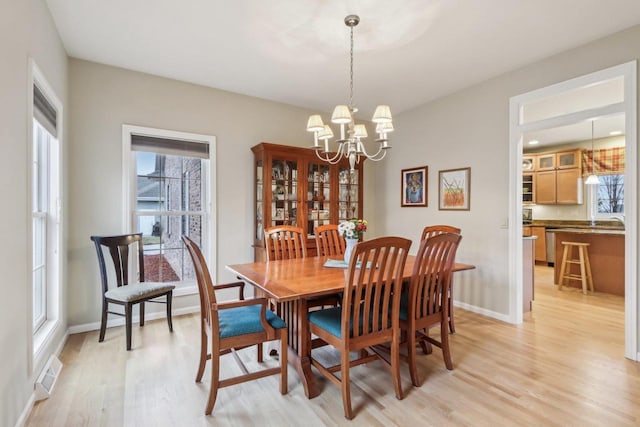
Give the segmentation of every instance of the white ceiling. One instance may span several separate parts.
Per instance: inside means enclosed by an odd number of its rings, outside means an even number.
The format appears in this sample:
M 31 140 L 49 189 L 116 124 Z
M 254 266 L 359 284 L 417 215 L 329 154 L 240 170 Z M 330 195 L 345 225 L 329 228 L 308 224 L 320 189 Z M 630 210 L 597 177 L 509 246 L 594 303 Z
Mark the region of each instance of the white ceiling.
M 354 101 L 364 117 L 370 116 L 378 103 L 389 104 L 395 115 L 439 97 L 543 58 L 640 23 L 640 0 L 257 0 L 46 0 L 65 47 L 70 56 L 308 108 L 324 113 L 330 112 L 335 104 L 349 102 L 349 31 L 342 21 L 350 13 L 360 14 L 361 22 L 355 29 Z

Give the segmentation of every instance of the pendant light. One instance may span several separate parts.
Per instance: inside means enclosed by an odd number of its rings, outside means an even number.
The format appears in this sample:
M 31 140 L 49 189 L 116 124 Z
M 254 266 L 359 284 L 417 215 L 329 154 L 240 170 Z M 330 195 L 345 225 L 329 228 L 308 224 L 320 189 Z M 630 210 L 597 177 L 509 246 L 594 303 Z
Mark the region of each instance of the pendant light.
M 592 147 L 591 154 L 591 174 L 587 178 L 585 182 L 586 185 L 596 185 L 600 184 L 598 176 L 594 172 L 595 166 L 595 162 L 594 139 L 594 119 L 591 122 L 591 143 Z

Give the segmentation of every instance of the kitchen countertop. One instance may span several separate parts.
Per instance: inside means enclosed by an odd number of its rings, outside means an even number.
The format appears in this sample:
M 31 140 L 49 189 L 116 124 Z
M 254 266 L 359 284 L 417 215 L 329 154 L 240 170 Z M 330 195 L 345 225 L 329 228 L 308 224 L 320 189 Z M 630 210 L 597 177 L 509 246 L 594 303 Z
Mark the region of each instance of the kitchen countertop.
M 528 224 L 523 224 L 523 226 L 540 226 L 544 227 L 549 231 L 554 231 L 560 229 L 569 229 L 577 231 L 580 230 L 586 230 L 589 232 L 599 230 L 618 231 L 622 233 L 610 233 L 613 234 L 624 234 L 625 227 L 622 223 L 615 221 L 606 221 L 600 220 L 595 222 L 595 226 L 591 224 L 591 221 L 583 220 L 535 220 Z
M 597 234 L 616 235 L 620 235 L 624 236 L 625 230 L 618 229 L 604 228 L 577 228 L 573 227 L 571 228 L 560 228 L 548 229 L 548 231 L 553 232 L 578 233 L 576 234 Z

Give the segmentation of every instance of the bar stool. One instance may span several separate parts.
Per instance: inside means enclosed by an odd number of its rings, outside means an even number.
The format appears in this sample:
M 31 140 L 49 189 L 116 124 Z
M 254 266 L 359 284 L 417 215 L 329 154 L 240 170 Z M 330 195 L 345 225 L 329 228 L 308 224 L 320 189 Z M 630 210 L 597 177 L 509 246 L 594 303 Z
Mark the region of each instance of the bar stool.
M 587 295 L 587 285 L 590 291 L 594 291 L 594 286 L 592 277 L 588 252 L 589 243 L 573 242 L 564 242 L 560 242 L 564 247 L 559 279 L 558 289 L 561 290 L 564 283 L 565 279 L 574 280 L 581 280 L 583 293 Z M 580 274 L 571 274 L 571 264 L 578 264 L 580 268 Z M 573 258 L 573 248 L 578 248 L 578 258 Z

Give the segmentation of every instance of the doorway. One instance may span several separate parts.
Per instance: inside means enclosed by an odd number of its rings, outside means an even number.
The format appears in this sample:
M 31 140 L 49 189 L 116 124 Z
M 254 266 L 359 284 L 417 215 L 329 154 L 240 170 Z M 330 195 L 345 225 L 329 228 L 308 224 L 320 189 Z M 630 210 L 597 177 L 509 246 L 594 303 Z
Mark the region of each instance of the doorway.
M 510 227 L 509 236 L 510 255 L 509 270 L 512 286 L 510 294 L 510 320 L 514 323 L 521 323 L 523 318 L 522 300 L 523 294 L 522 198 L 523 194 L 523 144 L 525 135 L 550 129 L 568 127 L 592 120 L 624 115 L 625 153 L 627 161 L 624 175 L 625 185 L 625 268 L 625 357 L 639 361 L 637 319 L 638 293 L 636 260 L 637 256 L 637 190 L 636 186 L 637 170 L 637 141 L 636 126 L 637 116 L 636 93 L 636 62 L 634 61 L 583 76 L 514 97 L 510 101 L 510 205 L 509 220 L 514 226 Z M 593 93 L 611 84 L 621 84 L 622 90 L 621 99 L 603 97 L 599 103 L 591 103 L 585 94 Z

